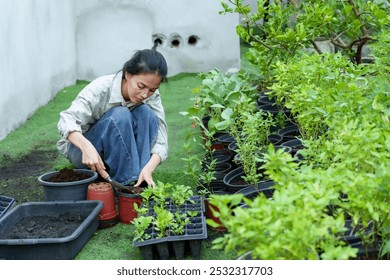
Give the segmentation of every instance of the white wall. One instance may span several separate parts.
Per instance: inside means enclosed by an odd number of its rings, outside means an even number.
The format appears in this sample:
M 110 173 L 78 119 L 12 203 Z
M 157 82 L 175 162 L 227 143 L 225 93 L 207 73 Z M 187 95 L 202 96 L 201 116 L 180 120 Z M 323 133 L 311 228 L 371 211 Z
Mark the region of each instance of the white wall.
M 74 12 L 73 1 L 63 0 L 0 0 L 0 9 L 1 13 L 0 20 L 0 83 L 1 87 L 0 100 L 0 140 L 23 123 L 35 110 L 49 101 L 57 91 L 67 85 L 73 84 L 76 79 L 76 64 Z
M 151 48 L 156 38 L 162 39 L 163 43 L 158 49 L 167 59 L 170 76 L 183 72 L 199 72 L 217 68 L 224 72 L 230 68 L 239 68 L 240 60 L 239 38 L 236 34 L 235 29 L 239 21 L 238 15 L 219 15 L 219 11 L 222 10 L 219 0 L 147 0 L 85 0 L 76 2 L 77 18 L 77 46 L 78 78 L 90 80 L 104 74 L 119 71 L 125 61 L 129 59 L 136 49 Z M 196 43 L 188 44 L 188 38 L 196 38 Z M 172 40 L 178 40 L 179 46 L 172 46 Z
M 57 0 L 0 0 L 0 83 L 1 87 L 0 100 L 0 140 L 27 120 L 40 106 L 44 105 L 63 87 L 73 84 L 78 79 L 91 80 L 101 75 L 117 72 L 137 49 L 151 48 L 155 39 L 164 39 L 158 49 L 167 59 L 170 76 L 183 72 L 201 72 L 217 68 L 223 71 L 233 68 L 239 68 L 240 62 L 239 38 L 234 30 L 239 21 L 238 15 L 219 15 L 221 5 L 219 0 Z M 172 44 L 173 40 L 180 45 Z

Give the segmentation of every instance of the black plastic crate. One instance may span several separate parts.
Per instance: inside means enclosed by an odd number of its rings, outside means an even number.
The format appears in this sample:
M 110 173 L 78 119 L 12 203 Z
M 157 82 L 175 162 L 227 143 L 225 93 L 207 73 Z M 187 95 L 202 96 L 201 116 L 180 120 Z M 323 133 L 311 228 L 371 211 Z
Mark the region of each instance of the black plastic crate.
M 0 219 L 0 259 L 25 259 L 43 260 L 60 259 L 73 259 L 81 249 L 88 241 L 99 225 L 98 214 L 103 206 L 102 201 L 88 200 L 83 201 L 64 201 L 42 202 L 32 202 L 21 204 L 15 207 Z M 54 238 L 9 239 L 5 238 L 15 225 L 24 218 L 39 216 L 49 216 L 56 217 L 68 211 L 86 212 L 86 217 L 74 231 L 69 235 L 64 237 Z
M 4 196 L 0 196 L 0 219 L 4 214 L 11 209 L 15 202 L 15 199 L 14 199 L 10 197 Z
M 181 213 L 185 213 L 189 211 L 198 211 L 198 215 L 194 217 L 189 218 L 190 222 L 185 226 L 184 233 L 179 235 L 172 235 L 169 228 L 167 236 L 161 237 L 157 237 L 157 233 L 152 225 L 147 231 L 151 236 L 151 238 L 143 241 L 134 241 L 133 244 L 135 247 L 139 247 L 144 259 L 167 259 L 174 257 L 177 259 L 184 259 L 186 255 L 191 255 L 193 259 L 200 259 L 201 241 L 207 238 L 207 234 L 206 219 L 204 215 L 204 199 L 200 196 L 192 196 L 189 201 L 178 207 L 171 202 L 167 203 L 166 209 L 173 213 L 177 212 Z M 155 215 L 151 205 L 149 215 Z

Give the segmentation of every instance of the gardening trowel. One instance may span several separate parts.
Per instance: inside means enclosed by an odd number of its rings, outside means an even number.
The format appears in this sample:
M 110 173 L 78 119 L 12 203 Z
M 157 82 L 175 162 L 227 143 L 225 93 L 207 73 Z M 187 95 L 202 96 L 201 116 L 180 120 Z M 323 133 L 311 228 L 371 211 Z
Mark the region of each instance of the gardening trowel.
M 129 188 L 128 188 L 116 181 L 110 178 L 110 176 L 109 176 L 105 179 L 110 183 L 114 186 L 114 187 L 119 189 L 123 192 L 129 193 L 133 193 L 133 191 Z

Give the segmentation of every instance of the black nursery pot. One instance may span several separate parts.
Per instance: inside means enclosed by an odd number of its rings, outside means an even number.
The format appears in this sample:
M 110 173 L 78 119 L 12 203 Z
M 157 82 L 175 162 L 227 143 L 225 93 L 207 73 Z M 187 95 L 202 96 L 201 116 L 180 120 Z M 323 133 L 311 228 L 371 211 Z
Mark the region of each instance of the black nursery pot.
M 263 111 L 268 112 L 269 112 L 273 114 L 278 114 L 280 111 L 277 105 L 275 104 L 264 104 L 266 105 L 261 105 L 257 107 Z
M 222 135 L 219 137 L 218 138 L 218 142 L 220 142 L 225 148 L 226 150 L 228 146 L 232 141 L 233 143 L 234 139 L 231 135 L 227 133 L 227 134 Z
M 271 198 L 273 196 L 274 190 L 273 185 L 274 187 L 274 182 L 271 180 L 263 182 L 262 182 L 258 184 L 255 186 L 249 186 L 242 189 L 236 192 L 236 194 L 242 194 L 246 197 L 250 199 L 254 199 L 255 198 L 261 193 L 263 193 L 267 198 Z
M 262 105 L 258 106 L 258 109 L 263 111 L 265 112 L 269 112 L 274 115 L 278 114 L 280 112 L 284 113 L 285 115 L 289 117 L 291 115 L 289 110 L 288 109 L 284 107 L 285 108 L 280 108 L 275 104 L 264 104 L 266 105 Z
M 272 143 L 274 145 L 279 145 L 282 141 L 283 137 L 278 134 L 272 134 L 268 136 L 268 141 Z
M 288 126 L 279 130 L 278 133 L 282 138 L 283 140 L 281 141 L 285 142 L 296 139 L 300 136 L 300 133 L 299 129 L 297 125 L 291 125 L 289 126 Z
M 236 151 L 237 147 L 237 143 L 234 141 L 228 145 L 228 149 L 233 155 L 233 156 L 238 153 Z
M 293 156 L 297 154 L 298 151 L 304 148 L 304 147 L 301 140 L 299 139 L 294 139 L 282 143 L 280 146 L 288 147 L 291 148 L 291 153 Z M 303 158 L 299 155 L 298 153 L 298 158 Z
M 264 105 L 271 105 L 275 104 L 275 101 L 277 101 L 273 98 L 268 97 L 270 96 L 264 95 L 260 95 L 258 99 L 257 98 L 257 103 L 259 106 Z
M 51 178 L 61 171 L 55 171 L 44 174 L 38 177 L 38 182 L 42 185 L 44 189 L 45 197 L 46 201 L 53 201 L 76 200 L 87 200 L 87 193 L 89 184 L 95 181 L 98 177 L 98 173 L 88 169 L 74 169 L 75 172 L 82 173 L 90 176 L 89 178 L 77 181 L 61 182 L 50 182 L 50 178 Z
M 242 189 L 251 186 L 257 187 L 257 184 L 249 184 L 245 182 L 242 178 L 245 174 L 242 166 L 235 168 L 228 173 L 226 175 L 223 180 L 224 184 L 227 186 L 228 190 L 232 192 L 236 192 Z
M 215 172 L 222 173 L 226 174 L 227 173 L 232 169 L 232 165 L 228 162 L 225 162 L 217 164 L 215 168 Z

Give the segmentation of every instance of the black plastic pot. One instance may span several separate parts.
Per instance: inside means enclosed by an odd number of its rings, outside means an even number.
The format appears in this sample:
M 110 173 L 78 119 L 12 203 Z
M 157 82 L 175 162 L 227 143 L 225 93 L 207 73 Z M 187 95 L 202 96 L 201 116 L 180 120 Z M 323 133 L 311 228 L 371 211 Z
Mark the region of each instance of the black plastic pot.
M 224 163 L 220 163 L 216 165 L 215 170 L 216 173 L 225 173 L 225 174 L 229 172 L 232 168 L 232 165 L 228 162 L 222 162 Z
M 243 189 L 243 188 L 250 187 L 257 187 L 261 182 L 254 184 L 249 184 L 245 182 L 242 178 L 245 174 L 242 166 L 235 168 L 228 173 L 226 175 L 223 180 L 229 191 L 234 192 L 236 192 Z M 237 183 L 237 179 L 242 181 L 242 183 Z
M 277 101 L 273 98 L 268 97 L 270 96 L 264 95 L 260 95 L 258 99 L 257 98 L 257 103 L 259 106 L 264 105 L 271 105 L 275 104 L 275 101 Z
M 282 141 L 283 137 L 278 134 L 272 134 L 268 136 L 268 141 L 274 145 L 279 145 Z
M 242 194 L 246 197 L 250 199 L 254 199 L 256 197 L 261 193 L 263 193 L 267 198 L 271 198 L 273 196 L 274 190 L 273 185 L 274 187 L 274 182 L 270 180 L 263 182 L 259 183 L 255 186 L 249 186 L 242 189 L 236 192 L 236 194 Z
M 279 113 L 283 113 L 288 117 L 290 117 L 291 113 L 290 112 L 287 108 L 280 108 L 276 105 L 278 104 L 264 104 L 266 105 L 262 105 L 258 106 L 258 109 L 263 111 L 265 112 L 269 112 L 274 115 L 278 114 Z
M 362 228 L 358 226 L 353 226 L 352 220 L 349 220 L 349 219 L 345 221 L 345 226 L 347 229 L 341 238 L 343 240 L 350 244 L 358 243 L 362 241 L 361 236 L 359 235 L 359 231 L 363 229 Z M 363 233 L 360 233 L 361 234 L 367 235 L 371 233 L 373 229 L 372 223 L 369 227 L 365 228 Z
M 292 155 L 296 155 L 296 153 L 300 150 L 304 148 L 304 147 L 301 140 L 299 139 L 294 139 L 281 143 L 280 147 L 281 146 L 290 147 Z
M 207 184 L 203 181 L 200 181 L 200 186 L 197 188 L 198 192 L 203 190 L 205 188 L 209 191 L 213 193 L 216 191 L 221 191 L 226 189 L 228 187 L 224 184 L 223 180 L 224 176 L 228 173 L 215 172 L 214 175 L 215 179 L 213 180 L 211 180 L 211 182 Z
M 266 105 L 262 105 L 258 106 L 259 109 L 265 112 L 269 112 L 273 114 L 278 114 L 280 112 L 279 107 L 275 104 L 264 104 Z
M 87 200 L 87 193 L 89 184 L 95 181 L 98 176 L 98 173 L 88 169 L 76 169 L 73 171 L 86 174 L 90 176 L 89 178 L 83 180 L 66 182 L 51 182 L 48 180 L 61 171 L 55 171 L 44 174 L 38 177 L 38 182 L 42 185 L 44 189 L 45 197 L 46 201 L 53 201 L 76 200 Z
M 168 242 L 162 242 L 160 243 L 156 243 L 156 248 L 159 256 L 161 260 L 168 260 L 170 255 L 169 252 Z
M 223 135 L 218 138 L 218 142 L 220 142 L 225 148 L 226 149 L 227 149 L 228 145 L 235 140 L 234 139 L 230 134 L 225 134 Z
M 237 143 L 235 141 L 233 142 L 228 145 L 228 149 L 233 155 L 233 156 L 238 153 L 237 152 L 236 150 L 237 148 Z
M 279 130 L 278 133 L 283 139 L 282 141 L 285 142 L 296 139 L 300 136 L 300 132 L 298 126 L 296 125 L 291 125 Z

